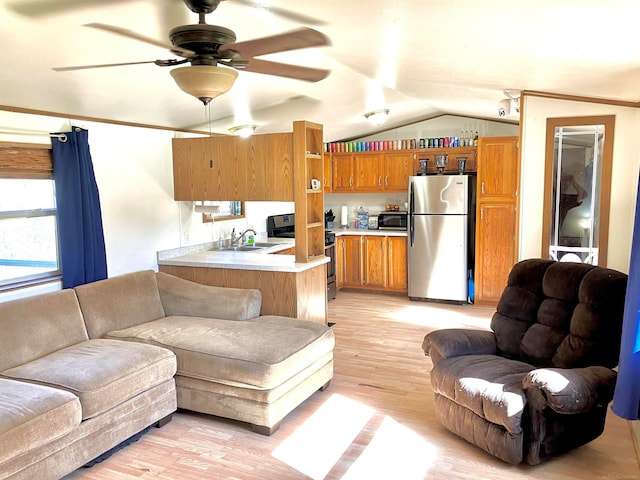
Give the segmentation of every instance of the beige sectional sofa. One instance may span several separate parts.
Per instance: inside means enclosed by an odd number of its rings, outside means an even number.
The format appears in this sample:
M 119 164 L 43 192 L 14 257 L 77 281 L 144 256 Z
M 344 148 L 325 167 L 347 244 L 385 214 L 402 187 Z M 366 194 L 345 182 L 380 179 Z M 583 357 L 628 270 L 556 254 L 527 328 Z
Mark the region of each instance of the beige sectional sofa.
M 276 430 L 284 416 L 332 379 L 334 338 L 330 327 L 287 317 L 259 316 L 261 297 L 258 290 L 210 287 L 149 270 L 125 275 L 50 294 L 0 304 L 0 479 L 55 479 L 69 473 L 151 425 L 165 423 L 177 407 L 249 422 L 259 432 L 269 434 Z

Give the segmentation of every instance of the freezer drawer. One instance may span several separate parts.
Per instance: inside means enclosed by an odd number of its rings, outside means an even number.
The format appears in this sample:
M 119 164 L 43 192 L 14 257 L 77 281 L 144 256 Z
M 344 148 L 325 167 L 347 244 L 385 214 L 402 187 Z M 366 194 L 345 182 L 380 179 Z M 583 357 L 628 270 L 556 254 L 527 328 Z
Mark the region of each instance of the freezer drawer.
M 464 303 L 468 301 L 467 259 L 467 239 L 468 219 L 467 215 L 412 215 L 413 228 L 409 233 L 410 237 L 408 248 L 409 297 L 414 298 L 454 301 Z

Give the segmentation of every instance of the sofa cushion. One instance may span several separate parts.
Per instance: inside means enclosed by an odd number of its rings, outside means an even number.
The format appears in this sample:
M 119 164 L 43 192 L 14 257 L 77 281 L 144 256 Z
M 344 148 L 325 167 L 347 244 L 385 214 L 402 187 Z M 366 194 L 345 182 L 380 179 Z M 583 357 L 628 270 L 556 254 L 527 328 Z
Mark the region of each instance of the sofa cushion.
M 213 286 L 196 283 L 167 273 L 157 272 L 156 277 L 160 297 L 166 316 L 183 316 L 204 317 L 234 320 L 246 320 L 260 315 L 261 301 L 261 292 L 257 289 L 222 287 Z
M 35 449 L 65 435 L 81 423 L 81 406 L 78 398 L 70 392 L 41 385 L 0 378 L 0 446 L 0 465 L 10 459 Z
M 25 363 L 79 342 L 86 341 L 88 337 L 75 293 L 71 290 L 64 290 L 48 294 L 6 302 L 0 304 L 0 324 L 2 332 L 0 336 L 0 371 Z
M 179 375 L 233 385 L 241 385 L 253 388 L 268 389 L 274 388 L 304 369 L 334 347 L 334 336 L 331 329 L 318 323 L 277 316 L 265 316 L 246 321 L 237 321 L 195 317 L 174 316 L 161 319 L 126 329 L 110 332 L 110 338 L 142 342 L 163 346 L 174 351 L 177 357 Z
M 75 287 L 74 289 L 78 298 L 88 333 L 90 338 L 99 338 L 109 331 L 125 328 L 159 318 L 164 317 L 165 313 L 159 295 L 154 271 L 146 270 L 123 275 Z
M 154 346 L 106 339 L 95 339 L 76 344 L 38 359 L 2 372 L 3 377 L 51 386 L 66 390 L 74 394 L 79 398 L 82 408 L 82 418 L 86 419 L 94 417 L 133 397 L 138 394 L 171 378 L 176 372 L 175 356 L 171 351 Z
M 526 400 L 522 385 L 523 379 L 534 367 L 526 363 L 492 355 L 468 355 L 445 359 L 435 365 L 431 373 L 431 381 L 434 392 L 448 398 L 457 404 L 471 410 L 477 415 L 494 424 L 500 425 L 513 434 L 522 433 L 521 419 Z

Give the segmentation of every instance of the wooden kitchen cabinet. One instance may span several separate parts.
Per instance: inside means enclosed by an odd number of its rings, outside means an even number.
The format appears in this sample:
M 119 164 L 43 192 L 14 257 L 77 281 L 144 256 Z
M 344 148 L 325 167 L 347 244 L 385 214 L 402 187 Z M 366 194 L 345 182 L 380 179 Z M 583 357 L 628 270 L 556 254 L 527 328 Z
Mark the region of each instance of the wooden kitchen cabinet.
M 407 237 L 387 236 L 388 254 L 388 289 L 392 291 L 403 292 L 408 292 L 408 276 L 407 253 Z
M 492 138 L 480 138 L 478 150 L 478 186 L 476 228 L 476 253 L 474 302 L 478 304 L 496 305 L 506 285 L 509 273 L 517 258 L 518 195 L 520 170 L 518 148 L 518 137 L 494 137 Z
M 355 172 L 355 178 L 354 191 L 359 192 L 376 192 L 384 189 L 382 179 L 384 170 L 383 153 L 357 153 L 353 155 L 353 160 Z
M 332 164 L 332 191 L 336 193 L 354 192 L 354 178 L 355 172 L 353 154 L 351 153 L 342 153 L 340 154 L 332 154 L 331 158 Z
M 337 265 L 341 266 L 337 270 L 338 279 L 337 284 L 338 286 L 341 279 L 342 287 L 361 287 L 362 283 L 362 273 L 361 250 L 362 237 L 358 235 L 348 235 L 346 236 L 341 236 L 337 239 L 341 246 L 336 249 Z M 341 257 L 338 256 L 341 252 Z
M 377 236 L 362 236 L 362 251 L 363 263 L 362 273 L 363 271 L 362 285 L 371 288 L 386 288 L 388 279 L 387 268 L 388 263 L 387 259 L 388 255 L 387 237 Z
M 403 293 L 407 291 L 407 257 L 406 236 L 351 235 L 337 236 L 336 243 L 336 261 L 337 289 L 350 288 L 361 290 L 383 291 Z
M 325 152 L 323 156 L 324 168 L 323 183 L 323 187 L 324 193 L 332 193 L 332 174 L 331 153 Z
M 220 137 L 178 138 L 172 140 L 174 181 L 174 199 L 185 201 L 216 200 L 244 200 L 293 201 L 293 178 L 292 133 L 278 134 L 255 135 L 249 138 L 218 136 Z
M 465 165 L 465 172 L 476 172 L 478 165 L 478 147 L 456 147 L 454 148 L 441 148 L 421 149 L 415 151 L 415 156 L 411 175 L 415 175 L 421 170 L 420 161 L 426 158 L 428 167 L 427 173 L 438 173 L 435 162 L 435 155 L 447 155 L 447 164 L 443 172 L 453 173 L 458 171 L 458 163 L 457 159 L 462 157 L 467 158 Z
M 255 135 L 248 138 L 247 146 L 249 149 L 246 170 L 247 187 L 245 200 L 290 201 L 294 198 L 293 189 L 292 135 L 288 133 L 275 133 L 277 134 Z
M 383 184 L 384 190 L 391 191 L 402 191 L 406 192 L 408 188 L 408 177 L 413 174 L 412 169 L 415 155 L 414 151 L 408 152 L 397 151 L 399 152 L 388 152 L 384 154 L 384 163 Z

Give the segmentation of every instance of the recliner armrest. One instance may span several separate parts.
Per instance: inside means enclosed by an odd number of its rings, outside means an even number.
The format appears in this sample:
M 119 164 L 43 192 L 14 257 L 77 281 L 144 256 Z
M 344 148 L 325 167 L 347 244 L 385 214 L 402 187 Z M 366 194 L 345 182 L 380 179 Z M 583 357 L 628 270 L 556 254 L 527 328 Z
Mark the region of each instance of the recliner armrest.
M 599 405 L 606 405 L 612 400 L 617 374 L 614 370 L 599 366 L 569 369 L 551 368 L 536 369 L 530 372 L 523 380 L 523 387 L 526 392 L 528 401 L 532 402 L 534 408 L 541 410 L 546 406 L 559 413 L 572 414 L 586 412 Z
M 192 316 L 232 320 L 247 320 L 259 316 L 261 308 L 261 290 L 210 286 L 197 283 L 158 271 L 156 277 L 160 297 L 166 316 Z
M 495 336 L 492 331 L 464 329 L 443 329 L 430 332 L 425 336 L 422 347 L 426 355 L 431 357 L 434 365 L 446 358 L 465 355 L 476 355 L 481 354 L 496 355 L 497 349 Z

